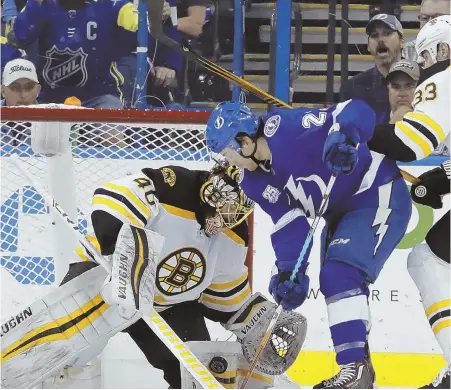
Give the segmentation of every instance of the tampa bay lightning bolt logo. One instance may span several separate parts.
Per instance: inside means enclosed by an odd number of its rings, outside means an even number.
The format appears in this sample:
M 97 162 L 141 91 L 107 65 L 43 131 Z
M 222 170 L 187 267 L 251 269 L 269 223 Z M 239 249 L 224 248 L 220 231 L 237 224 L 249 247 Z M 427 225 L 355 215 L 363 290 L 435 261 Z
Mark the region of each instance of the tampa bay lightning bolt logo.
M 215 128 L 219 130 L 220 129 L 221 129 L 224 124 L 224 118 L 220 116 L 219 115 L 215 121 Z

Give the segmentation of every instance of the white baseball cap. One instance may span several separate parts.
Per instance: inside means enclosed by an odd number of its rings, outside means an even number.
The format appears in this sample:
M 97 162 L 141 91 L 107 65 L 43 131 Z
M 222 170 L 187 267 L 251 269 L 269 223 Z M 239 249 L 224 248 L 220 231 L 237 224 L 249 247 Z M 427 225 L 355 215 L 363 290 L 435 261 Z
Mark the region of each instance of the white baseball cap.
M 37 73 L 34 64 L 30 61 L 23 59 L 15 59 L 10 61 L 6 64 L 4 68 L 2 80 L 2 85 L 9 86 L 13 83 L 19 79 L 24 78 L 31 80 L 39 84 Z

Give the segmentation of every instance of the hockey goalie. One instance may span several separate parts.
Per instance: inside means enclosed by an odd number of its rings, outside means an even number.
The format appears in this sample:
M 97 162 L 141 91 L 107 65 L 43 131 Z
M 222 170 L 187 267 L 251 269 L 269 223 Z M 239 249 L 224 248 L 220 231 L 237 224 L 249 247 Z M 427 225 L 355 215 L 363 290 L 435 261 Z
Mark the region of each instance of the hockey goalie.
M 76 248 L 80 261 L 72 263 L 60 287 L 28 308 L 33 313 L 14 327 L 2 327 L 2 388 L 29 388 L 37 385 L 63 368 L 82 366 L 98 355 L 112 336 L 121 331 L 127 332 L 144 354 L 152 366 L 163 371 L 165 379 L 172 388 L 182 388 L 180 363 L 148 326 L 140 315 L 156 309 L 183 341 L 202 342 L 202 355 L 222 357 L 206 364 L 218 381 L 233 389 L 239 385 L 240 377 L 246 375 L 249 364 L 275 310 L 275 304 L 268 301 L 260 294 L 251 294 L 245 262 L 248 237 L 247 217 L 252 211 L 254 202 L 245 196 L 239 185 L 239 171 L 231 167 L 217 164 L 211 171 L 191 170 L 174 166 L 167 166 L 159 169 L 145 168 L 135 174 L 107 183 L 96 189 L 93 197 L 91 218 L 94 234 L 87 237 L 112 264 L 111 275 L 95 263 L 92 254 L 84 247 Z M 284 311 L 247 387 L 267 388 L 272 386 L 274 376 L 284 373 L 295 360 L 305 339 L 306 319 L 298 313 Z M 226 343 L 210 342 L 205 318 L 220 323 L 235 335 L 241 345 L 237 353 L 230 355 L 230 351 L 235 349 Z M 184 387 L 194 385 L 184 376 Z M 149 378 L 149 389 L 153 381 Z

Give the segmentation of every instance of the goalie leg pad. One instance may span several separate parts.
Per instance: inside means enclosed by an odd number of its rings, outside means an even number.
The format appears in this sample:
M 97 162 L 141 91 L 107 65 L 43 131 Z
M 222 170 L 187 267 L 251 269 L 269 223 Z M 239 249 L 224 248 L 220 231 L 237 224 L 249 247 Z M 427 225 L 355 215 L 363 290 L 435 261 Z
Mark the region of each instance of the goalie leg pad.
M 35 302 L 8 322 L 20 317 L 23 320 L 14 327 L 2 325 L 2 367 L 1 371 L 2 387 L 7 388 L 30 388 L 35 386 L 64 367 L 76 364 L 82 364 L 90 360 L 102 350 L 112 336 L 136 321 L 141 317 L 138 313 L 128 319 L 122 317 L 118 305 L 110 306 L 104 301 L 100 292 L 107 273 L 102 267 L 95 267 L 64 284 L 45 297 Z
M 124 224 L 121 228 L 117 239 L 115 251 L 113 255 L 111 287 L 111 301 L 128 308 L 133 308 L 147 314 L 151 314 L 153 310 L 156 267 L 164 242 L 164 237 L 148 229 L 139 228 L 131 225 Z
M 307 329 L 307 319 L 299 313 L 290 311 L 283 311 L 278 320 L 268 343 L 265 347 L 256 366 L 257 370 L 270 375 L 279 375 L 285 372 L 295 361 L 304 343 Z M 243 353 L 248 361 L 252 360 L 266 331 L 270 321 L 276 309 L 276 304 L 269 302 L 259 292 L 252 296 L 232 318 L 224 325 L 226 329 L 232 331 L 237 337 L 242 344 Z

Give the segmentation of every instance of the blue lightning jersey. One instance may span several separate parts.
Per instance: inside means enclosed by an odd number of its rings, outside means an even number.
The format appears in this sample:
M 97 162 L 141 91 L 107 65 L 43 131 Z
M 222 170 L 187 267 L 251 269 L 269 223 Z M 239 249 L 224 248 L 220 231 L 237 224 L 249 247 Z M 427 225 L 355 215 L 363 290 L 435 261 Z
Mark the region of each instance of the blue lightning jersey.
M 350 100 L 327 109 L 279 109 L 263 117 L 263 134 L 271 151 L 271 172 L 266 172 L 260 168 L 255 171 L 244 171 L 241 185 L 246 194 L 260 205 L 263 210 L 270 215 L 275 226 L 271 239 L 278 261 L 296 261 L 310 227 L 306 218 L 313 218 L 319 207 L 331 173 L 322 159 L 323 149 L 329 130 L 334 123 L 339 123 L 343 131 L 347 126 L 357 129 L 360 143 L 358 147 L 359 161 L 352 173 L 348 175 L 339 174 L 331 193 L 325 215 L 326 222 L 330 216 L 344 214 L 352 210 L 368 207 L 377 207 L 377 187 L 401 177 L 399 170 L 395 162 L 384 158 L 384 156 L 370 151 L 365 142 L 371 139 L 375 122 L 375 112 L 361 100 Z
M 135 6 L 125 0 L 86 0 L 83 8 L 75 10 L 66 10 L 55 1 L 43 0 L 41 5 L 37 0 L 28 0 L 25 8 L 17 17 L 13 26 L 13 35 L 19 47 L 26 47 L 37 39 L 39 43 L 39 56 L 38 71 L 46 101 L 61 103 L 69 96 L 76 96 L 82 101 L 87 99 L 106 94 L 120 95 L 119 87 L 123 81 L 115 65 L 115 61 L 119 52 L 116 47 L 118 35 L 121 29 L 133 32 L 137 30 L 138 22 L 138 16 Z
M 5 37 L 1 36 L 1 55 L 0 59 L 1 63 L 1 75 L 3 75 L 3 70 L 6 64 L 10 61 L 14 59 L 20 58 L 24 58 L 26 57 L 25 52 L 14 47 L 7 43 L 7 41 Z

